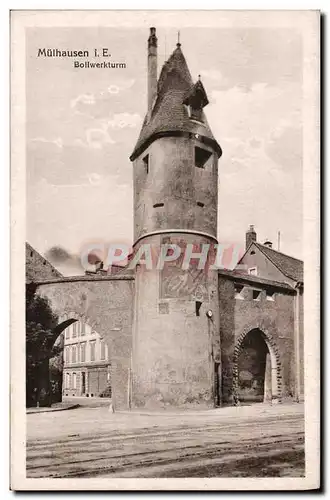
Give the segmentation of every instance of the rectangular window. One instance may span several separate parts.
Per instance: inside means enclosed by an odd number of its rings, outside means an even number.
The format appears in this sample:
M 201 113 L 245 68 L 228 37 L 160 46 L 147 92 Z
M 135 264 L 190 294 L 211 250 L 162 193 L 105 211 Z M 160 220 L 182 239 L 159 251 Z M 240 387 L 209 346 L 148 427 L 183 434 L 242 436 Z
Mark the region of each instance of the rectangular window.
M 95 341 L 91 341 L 93 342 L 90 342 L 90 361 L 95 361 Z
M 205 168 L 207 162 L 210 158 L 212 153 L 207 150 L 204 149 L 199 147 L 195 147 L 195 166 L 199 168 Z
M 70 326 L 66 328 L 65 331 L 65 339 L 70 339 Z
M 257 267 L 252 267 L 248 269 L 248 274 L 251 275 L 257 276 Z
M 66 380 L 65 378 L 66 382 L 66 389 L 70 389 L 70 373 L 66 373 Z
M 100 358 L 101 360 L 105 360 L 106 359 L 105 350 L 105 342 L 106 341 L 102 340 L 100 342 Z
M 244 300 L 243 292 L 244 286 L 242 285 L 235 285 L 235 299 L 239 299 Z
M 74 322 L 72 326 L 72 336 L 74 339 L 77 335 L 77 322 Z
M 261 291 L 257 290 L 253 290 L 253 300 L 260 300 Z
M 275 299 L 275 292 L 270 290 L 267 290 L 266 293 L 266 299 L 269 301 L 274 301 Z
M 81 335 L 84 336 L 86 332 L 85 329 L 85 323 L 81 323 Z
M 77 361 L 77 351 L 76 346 L 72 346 L 72 363 L 76 363 Z
M 198 318 L 200 315 L 200 310 L 202 303 L 203 302 L 197 301 L 195 303 L 195 314 Z
M 66 347 L 64 351 L 64 362 L 67 364 L 71 363 L 70 362 L 70 348 L 68 347 Z
M 203 122 L 203 111 L 202 107 L 196 107 L 190 106 L 190 118 L 198 121 Z
M 77 387 L 77 374 L 74 372 L 72 375 L 72 376 L 73 382 L 72 380 L 73 389 L 76 389 Z
M 149 172 L 149 155 L 146 155 L 143 159 L 144 166 L 146 174 L 150 173 Z
M 81 362 L 85 362 L 86 360 L 86 343 L 82 343 L 80 347 L 80 358 Z
M 77 361 L 79 364 L 80 360 L 80 345 L 78 342 L 77 347 Z

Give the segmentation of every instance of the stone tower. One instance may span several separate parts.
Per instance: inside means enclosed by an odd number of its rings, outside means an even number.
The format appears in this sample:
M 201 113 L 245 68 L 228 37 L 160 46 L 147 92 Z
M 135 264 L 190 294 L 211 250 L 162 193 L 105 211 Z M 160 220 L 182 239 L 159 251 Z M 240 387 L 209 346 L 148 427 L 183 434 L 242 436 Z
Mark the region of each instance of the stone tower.
M 131 403 L 132 407 L 211 406 L 219 404 L 221 383 L 218 284 L 216 270 L 209 269 L 217 243 L 218 165 L 221 149 L 210 129 L 203 109 L 209 102 L 201 80 L 193 81 L 179 43 L 162 68 L 157 82 L 157 40 L 155 28 L 151 28 L 148 43 L 148 110 L 135 148 L 130 158 L 133 162 L 134 180 L 134 255 L 142 259 L 136 269 L 136 285 L 134 309 L 132 362 Z

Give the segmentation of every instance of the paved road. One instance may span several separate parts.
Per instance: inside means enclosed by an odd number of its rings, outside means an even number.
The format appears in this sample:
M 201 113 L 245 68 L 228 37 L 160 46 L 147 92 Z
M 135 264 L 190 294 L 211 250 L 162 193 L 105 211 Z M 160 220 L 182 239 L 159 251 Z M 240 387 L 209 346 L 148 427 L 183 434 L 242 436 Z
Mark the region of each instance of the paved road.
M 133 413 L 110 413 L 107 408 L 82 408 L 60 412 L 28 415 L 27 477 L 119 477 L 304 477 L 304 430 L 303 409 L 301 405 L 281 405 L 273 406 L 255 405 L 255 407 L 227 408 L 202 412 L 149 414 Z

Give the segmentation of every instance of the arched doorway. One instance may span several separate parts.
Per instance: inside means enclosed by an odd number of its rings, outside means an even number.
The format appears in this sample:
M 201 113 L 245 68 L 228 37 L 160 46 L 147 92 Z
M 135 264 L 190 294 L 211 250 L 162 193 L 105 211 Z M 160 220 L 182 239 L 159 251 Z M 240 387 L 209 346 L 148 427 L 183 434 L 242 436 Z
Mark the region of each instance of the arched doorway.
M 280 379 L 281 373 L 277 351 L 273 343 L 261 329 L 256 328 L 245 333 L 239 338 L 235 349 L 234 360 L 234 378 L 233 383 L 234 391 L 234 402 L 238 403 L 267 402 L 271 402 L 279 399 Z

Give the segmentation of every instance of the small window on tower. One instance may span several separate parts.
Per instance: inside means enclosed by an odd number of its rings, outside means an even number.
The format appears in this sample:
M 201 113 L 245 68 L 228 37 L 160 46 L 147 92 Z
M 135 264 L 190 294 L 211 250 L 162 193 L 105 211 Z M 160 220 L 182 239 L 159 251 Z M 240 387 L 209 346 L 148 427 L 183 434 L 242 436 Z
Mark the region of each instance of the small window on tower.
M 203 114 L 202 116 L 203 111 L 201 105 L 200 107 L 198 106 L 195 107 L 191 106 L 191 110 L 190 115 L 191 119 L 196 120 L 202 122 L 203 120 Z
M 274 301 L 275 299 L 275 292 L 272 290 L 267 290 L 266 293 L 266 299 L 269 301 Z
M 243 292 L 244 286 L 242 285 L 236 284 L 235 287 L 235 298 L 237 299 L 244 300 Z
M 202 305 L 202 302 L 198 301 L 196 301 L 195 304 L 195 312 L 196 316 L 198 316 L 199 318 L 200 314 L 200 309 Z
M 257 301 L 260 300 L 261 291 L 259 290 L 253 290 L 253 300 Z
M 204 203 L 200 202 L 197 202 L 197 204 L 198 206 L 203 208 L 204 207 Z
M 145 171 L 148 175 L 149 171 L 149 155 L 146 155 L 143 159 L 144 167 L 145 167 Z
M 199 147 L 195 147 L 195 166 L 199 168 L 205 168 L 206 162 L 208 161 L 211 156 L 211 152 L 209 152 L 209 151 Z

